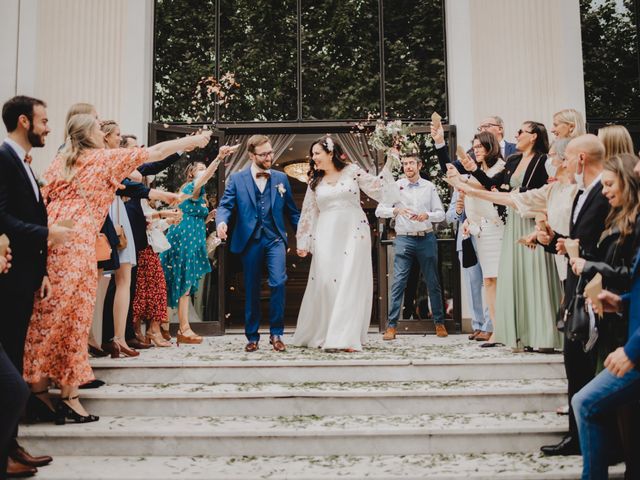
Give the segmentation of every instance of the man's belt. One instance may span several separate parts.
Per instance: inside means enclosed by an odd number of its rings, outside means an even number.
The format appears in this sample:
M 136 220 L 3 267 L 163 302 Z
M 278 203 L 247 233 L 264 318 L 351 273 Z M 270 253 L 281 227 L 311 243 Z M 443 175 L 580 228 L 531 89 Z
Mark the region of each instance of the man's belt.
M 395 235 L 400 236 L 404 236 L 419 237 L 423 237 L 430 233 L 434 230 L 425 230 L 423 231 L 414 232 L 398 233 Z

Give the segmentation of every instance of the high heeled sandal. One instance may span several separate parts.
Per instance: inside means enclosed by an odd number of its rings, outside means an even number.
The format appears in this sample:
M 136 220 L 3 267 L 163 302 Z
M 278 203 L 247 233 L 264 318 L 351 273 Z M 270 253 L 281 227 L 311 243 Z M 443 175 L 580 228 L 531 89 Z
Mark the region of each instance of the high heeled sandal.
M 152 343 L 156 347 L 171 347 L 172 343 L 164 339 L 160 333 L 154 333 L 147 330 L 146 337 L 147 342 Z
M 98 421 L 100 417 L 89 414 L 84 416 L 75 411 L 70 405 L 65 402 L 80 398 L 77 395 L 73 397 L 62 397 L 61 400 L 56 409 L 56 414 L 55 425 L 64 425 L 69 420 L 75 423 L 89 423 Z
M 160 332 L 164 340 L 170 341 L 172 338 L 170 332 L 169 323 L 170 325 L 169 321 L 164 321 L 166 322 L 161 322 L 160 327 Z M 166 324 L 166 328 L 164 327 Z
M 177 335 L 177 344 L 179 347 L 180 343 L 187 344 L 201 344 L 203 340 L 202 336 L 197 335 L 189 328 L 186 332 L 191 331 L 194 335 L 184 335 L 181 330 L 178 330 Z
M 53 421 L 56 419 L 56 410 L 52 408 L 38 396 L 48 394 L 49 390 L 48 389 L 37 392 L 32 392 L 28 400 L 26 410 L 26 421 L 29 423 L 33 423 Z

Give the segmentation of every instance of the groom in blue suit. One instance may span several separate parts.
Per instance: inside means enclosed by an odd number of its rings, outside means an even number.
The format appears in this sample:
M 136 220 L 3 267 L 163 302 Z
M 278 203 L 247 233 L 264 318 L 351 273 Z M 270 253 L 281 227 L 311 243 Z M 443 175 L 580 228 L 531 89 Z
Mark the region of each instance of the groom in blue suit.
M 293 200 L 291 188 L 286 174 L 271 169 L 273 161 L 273 149 L 268 137 L 254 134 L 248 141 L 249 156 L 252 162 L 251 167 L 231 175 L 227 181 L 225 191 L 217 209 L 217 232 L 220 239 L 226 239 L 229 223 L 235 211 L 238 217 L 231 237 L 230 248 L 232 253 L 240 254 L 243 267 L 246 298 L 245 309 L 245 331 L 248 341 L 244 351 L 251 352 L 258 350 L 259 328 L 261 319 L 260 302 L 260 288 L 263 266 L 266 262 L 269 285 L 271 289 L 270 304 L 270 342 L 275 351 L 284 351 L 286 347 L 283 341 L 286 270 L 286 259 L 287 237 L 284 221 L 285 214 L 296 230 L 300 213 Z

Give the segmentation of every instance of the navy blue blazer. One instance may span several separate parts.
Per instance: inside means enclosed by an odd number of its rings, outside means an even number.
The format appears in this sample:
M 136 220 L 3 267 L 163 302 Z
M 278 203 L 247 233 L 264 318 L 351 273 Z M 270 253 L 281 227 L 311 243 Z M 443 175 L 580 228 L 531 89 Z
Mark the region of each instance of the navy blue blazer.
M 12 253 L 12 267 L 7 274 L 0 275 L 0 290 L 7 291 L 33 292 L 39 288 L 46 271 L 48 230 L 47 225 L 47 212 L 42 194 L 36 199 L 31 182 L 16 152 L 7 144 L 3 142 L 0 146 L 0 234 L 5 233 L 10 238 Z
M 258 218 L 257 204 L 255 193 L 255 184 L 250 167 L 230 175 L 227 181 L 225 190 L 217 209 L 216 219 L 217 223 L 224 223 L 229 225 L 235 211 L 238 217 L 231 236 L 230 249 L 232 253 L 240 253 L 244 250 L 256 227 Z M 284 221 L 285 213 L 292 226 L 296 230 L 300 215 L 293 199 L 291 187 L 286 174 L 275 170 L 271 170 L 271 189 L 272 213 L 275 224 L 283 241 L 287 244 L 287 236 Z

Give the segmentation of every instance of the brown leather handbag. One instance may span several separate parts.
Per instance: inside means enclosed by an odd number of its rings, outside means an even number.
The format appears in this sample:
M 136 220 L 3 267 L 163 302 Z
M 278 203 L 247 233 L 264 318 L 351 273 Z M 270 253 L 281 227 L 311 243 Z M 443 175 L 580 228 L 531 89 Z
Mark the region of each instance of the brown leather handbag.
M 110 259 L 112 250 L 109 241 L 105 234 L 98 231 L 95 244 L 96 258 L 96 262 L 108 260 Z M 94 217 L 91 213 L 92 209 L 90 204 L 79 181 L 75 180 L 78 187 L 78 191 L 85 202 L 87 207 L 87 211 L 95 228 L 98 229 Z

